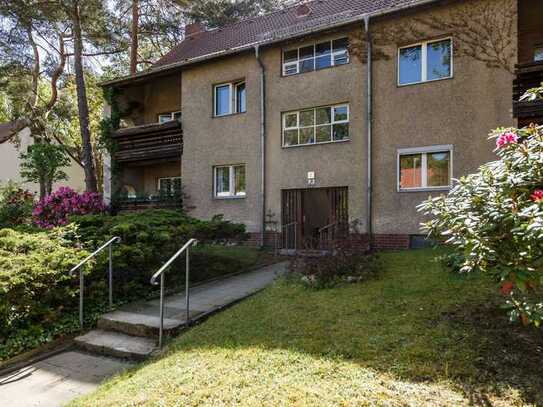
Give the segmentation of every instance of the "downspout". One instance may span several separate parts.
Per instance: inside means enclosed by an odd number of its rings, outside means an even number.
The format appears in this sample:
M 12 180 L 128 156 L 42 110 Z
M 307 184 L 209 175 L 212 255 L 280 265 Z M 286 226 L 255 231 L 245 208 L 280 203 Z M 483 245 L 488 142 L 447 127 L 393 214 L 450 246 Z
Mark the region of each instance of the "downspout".
M 262 202 L 261 225 L 261 234 L 260 245 L 262 249 L 265 245 L 266 214 L 266 177 L 265 173 L 266 167 L 266 109 L 265 101 L 266 97 L 265 91 L 266 79 L 266 72 L 265 67 L 261 59 L 260 46 L 256 44 L 255 49 L 255 55 L 260 68 L 260 128 L 261 150 L 261 198 Z
M 369 249 L 373 250 L 373 198 L 372 151 L 373 113 L 373 94 L 372 90 L 373 84 L 372 71 L 373 67 L 372 50 L 372 38 L 369 30 L 370 16 L 365 14 L 364 19 L 364 25 L 367 48 L 367 101 L 366 105 L 367 135 L 367 223 L 367 230 L 369 241 Z

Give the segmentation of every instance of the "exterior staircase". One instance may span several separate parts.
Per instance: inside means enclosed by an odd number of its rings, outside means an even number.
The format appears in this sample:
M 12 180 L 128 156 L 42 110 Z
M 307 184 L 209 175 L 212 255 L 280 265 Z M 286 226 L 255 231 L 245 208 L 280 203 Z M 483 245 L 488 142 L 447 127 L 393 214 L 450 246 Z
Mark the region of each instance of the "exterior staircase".
M 103 315 L 97 323 L 97 329 L 75 338 L 76 345 L 83 350 L 107 356 L 133 360 L 142 360 L 153 354 L 158 348 L 157 343 L 160 324 L 159 306 L 152 303 L 140 303 L 132 304 L 119 310 Z M 187 327 L 186 314 L 185 309 L 170 306 L 165 308 L 164 323 L 164 334 L 172 336 Z M 204 313 L 194 310 L 190 312 L 191 320 L 196 319 Z

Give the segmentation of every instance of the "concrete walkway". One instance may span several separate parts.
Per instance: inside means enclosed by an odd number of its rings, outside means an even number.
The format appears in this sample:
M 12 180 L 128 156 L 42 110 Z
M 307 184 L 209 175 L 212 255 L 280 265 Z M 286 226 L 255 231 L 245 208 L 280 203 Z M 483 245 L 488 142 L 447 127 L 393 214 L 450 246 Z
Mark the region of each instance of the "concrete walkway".
M 40 406 L 60 406 L 81 395 L 93 391 L 105 379 L 133 365 L 130 361 L 118 358 L 92 354 L 76 350 L 70 350 L 36 363 L 4 376 L 0 376 L 0 406 L 15 407 Z M 195 287 L 191 292 L 191 308 L 194 316 L 207 314 L 218 310 L 257 292 L 269 285 L 286 267 L 285 262 L 263 268 L 256 271 L 231 277 Z M 156 327 L 158 316 L 158 300 L 135 304 L 105 316 L 107 320 L 125 321 L 128 319 L 140 321 L 143 317 L 147 329 Z M 185 324 L 184 294 L 177 294 L 166 298 L 167 320 L 173 327 Z

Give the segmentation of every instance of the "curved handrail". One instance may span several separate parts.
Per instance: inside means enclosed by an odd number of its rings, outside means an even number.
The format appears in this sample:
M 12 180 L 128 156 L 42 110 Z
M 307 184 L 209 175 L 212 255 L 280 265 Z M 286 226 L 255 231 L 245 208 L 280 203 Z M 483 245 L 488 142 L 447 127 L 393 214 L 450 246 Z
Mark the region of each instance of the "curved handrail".
M 161 276 L 176 259 L 191 246 L 196 246 L 198 242 L 197 239 L 191 239 L 175 254 L 152 276 L 151 280 L 151 284 L 154 285 L 158 285 L 157 279 Z
M 73 275 L 73 273 L 98 254 L 113 243 L 120 243 L 122 238 L 118 237 L 114 237 L 106 243 L 99 248 L 94 252 L 70 270 L 70 275 Z

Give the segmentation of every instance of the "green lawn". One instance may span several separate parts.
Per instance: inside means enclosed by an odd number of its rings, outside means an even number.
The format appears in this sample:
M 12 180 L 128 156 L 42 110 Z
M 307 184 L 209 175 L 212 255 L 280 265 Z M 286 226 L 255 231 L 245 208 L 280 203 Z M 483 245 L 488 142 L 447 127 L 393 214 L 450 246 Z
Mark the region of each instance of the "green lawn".
M 74 402 L 76 406 L 118 406 L 149 405 L 166 406 L 213 405 L 360 405 L 377 404 L 400 405 L 452 405 L 465 404 L 502 405 L 543 404 L 543 338 L 541 331 L 508 324 L 494 284 L 477 275 L 459 276 L 446 272 L 434 258 L 436 252 L 428 250 L 383 254 L 383 272 L 377 280 L 317 292 L 282 280 L 263 292 L 212 318 L 174 341 L 166 355 L 139 366 L 102 385 L 97 392 Z

